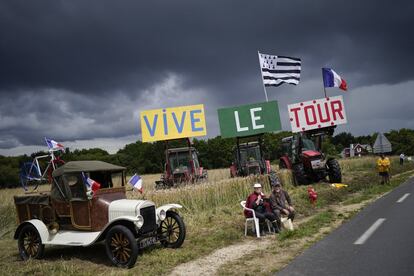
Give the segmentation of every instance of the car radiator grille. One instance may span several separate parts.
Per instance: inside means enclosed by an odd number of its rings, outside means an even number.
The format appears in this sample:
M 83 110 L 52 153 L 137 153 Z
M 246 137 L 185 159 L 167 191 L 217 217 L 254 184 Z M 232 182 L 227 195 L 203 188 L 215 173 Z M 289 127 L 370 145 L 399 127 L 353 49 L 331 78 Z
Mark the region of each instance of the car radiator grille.
M 154 231 L 157 227 L 156 222 L 156 213 L 155 206 L 151 206 L 149 207 L 141 208 L 140 213 L 144 220 L 144 223 L 141 229 L 140 230 L 143 234 Z

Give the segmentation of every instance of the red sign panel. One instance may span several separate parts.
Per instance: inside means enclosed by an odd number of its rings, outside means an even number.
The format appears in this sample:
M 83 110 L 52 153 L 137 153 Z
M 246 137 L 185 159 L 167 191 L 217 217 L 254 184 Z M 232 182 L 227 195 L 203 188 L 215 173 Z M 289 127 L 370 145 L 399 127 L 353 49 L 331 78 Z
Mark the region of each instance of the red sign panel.
M 288 105 L 289 116 L 292 132 L 299 132 L 336 125 L 347 123 L 346 115 L 342 96 L 332 97 L 319 99 Z

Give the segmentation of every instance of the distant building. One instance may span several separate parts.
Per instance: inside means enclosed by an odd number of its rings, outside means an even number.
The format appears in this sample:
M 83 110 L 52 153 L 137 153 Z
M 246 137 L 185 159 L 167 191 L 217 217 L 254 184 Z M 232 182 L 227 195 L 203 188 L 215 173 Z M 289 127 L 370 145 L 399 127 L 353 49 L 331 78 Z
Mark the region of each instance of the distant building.
M 361 157 L 362 156 L 370 154 L 373 151 L 371 146 L 368 144 L 362 144 L 356 143 L 358 144 L 351 144 L 350 147 L 344 148 L 342 152 L 341 151 L 341 156 L 344 158 L 352 157 L 357 156 Z

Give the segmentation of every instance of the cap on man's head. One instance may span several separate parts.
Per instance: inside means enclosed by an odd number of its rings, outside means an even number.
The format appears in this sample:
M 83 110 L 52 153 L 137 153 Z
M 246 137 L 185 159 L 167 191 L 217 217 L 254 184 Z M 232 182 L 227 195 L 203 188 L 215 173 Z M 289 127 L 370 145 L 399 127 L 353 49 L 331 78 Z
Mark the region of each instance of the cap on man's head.
M 281 187 L 281 183 L 279 182 L 277 182 L 273 184 L 273 187 Z
M 262 188 L 261 184 L 259 183 L 255 183 L 253 187 L 256 188 Z

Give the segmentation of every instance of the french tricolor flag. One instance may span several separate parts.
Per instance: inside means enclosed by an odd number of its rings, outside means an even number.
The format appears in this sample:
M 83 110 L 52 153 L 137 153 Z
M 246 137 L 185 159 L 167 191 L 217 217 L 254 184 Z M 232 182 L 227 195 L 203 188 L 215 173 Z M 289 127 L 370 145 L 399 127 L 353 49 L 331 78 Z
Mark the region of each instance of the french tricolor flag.
M 141 193 L 143 193 L 143 185 L 142 187 L 143 182 L 141 177 L 137 174 L 135 173 L 130 179 L 128 182 L 130 184 Z
M 346 91 L 347 91 L 347 86 L 346 81 L 337 74 L 333 69 L 329 68 L 322 68 L 322 73 L 323 77 L 324 87 L 338 87 L 343 90 Z
M 94 194 L 99 188 L 100 190 L 101 184 L 94 180 L 90 178 L 84 173 L 82 172 L 83 179 L 84 183 L 88 189 L 88 190 L 92 190 Z
M 51 150 L 64 150 L 64 146 L 61 144 L 55 141 L 56 140 L 49 139 L 45 137 L 45 140 L 47 145 L 50 151 Z

